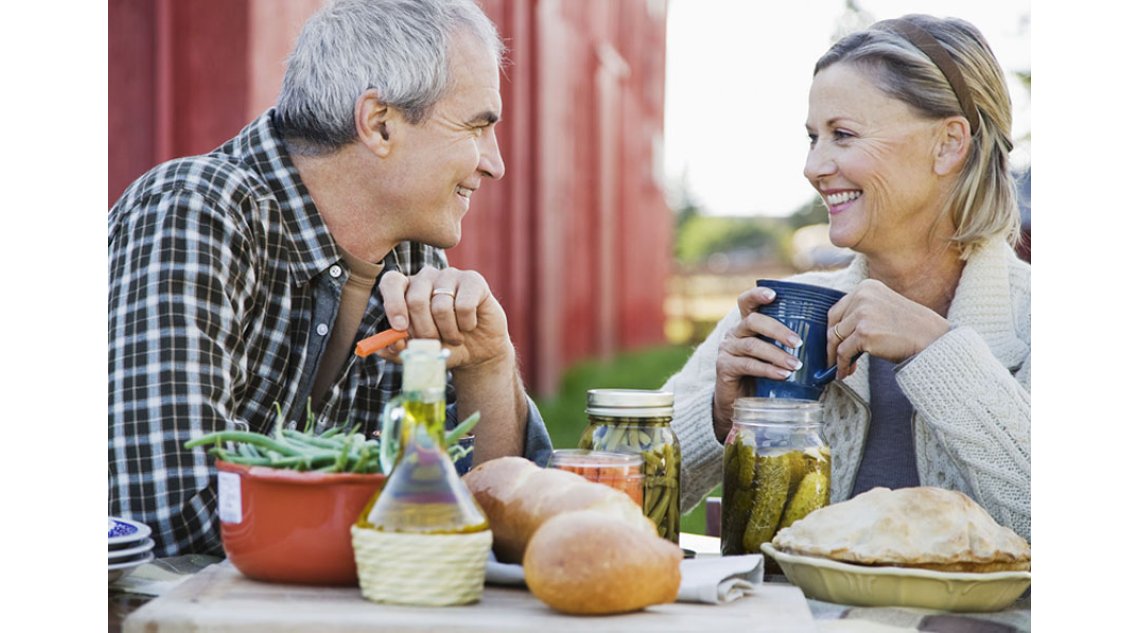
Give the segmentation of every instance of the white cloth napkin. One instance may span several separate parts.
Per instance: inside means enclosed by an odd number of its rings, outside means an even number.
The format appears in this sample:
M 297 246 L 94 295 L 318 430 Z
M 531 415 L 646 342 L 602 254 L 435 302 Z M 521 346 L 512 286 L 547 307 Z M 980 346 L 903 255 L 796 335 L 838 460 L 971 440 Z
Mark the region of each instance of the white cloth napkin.
M 681 584 L 677 601 L 716 604 L 727 603 L 757 592 L 763 580 L 763 556 L 759 554 L 718 557 L 703 557 L 683 560 L 681 564 Z
M 727 603 L 756 592 L 762 583 L 763 575 L 763 555 L 751 555 L 686 559 L 681 562 L 681 586 L 676 601 L 718 604 Z M 498 563 L 492 553 L 485 567 L 485 582 L 489 584 L 515 586 L 526 586 L 521 565 Z
M 525 586 L 523 569 L 521 565 L 500 563 L 496 559 L 493 552 L 490 552 L 485 569 L 485 583 L 489 584 L 513 586 Z

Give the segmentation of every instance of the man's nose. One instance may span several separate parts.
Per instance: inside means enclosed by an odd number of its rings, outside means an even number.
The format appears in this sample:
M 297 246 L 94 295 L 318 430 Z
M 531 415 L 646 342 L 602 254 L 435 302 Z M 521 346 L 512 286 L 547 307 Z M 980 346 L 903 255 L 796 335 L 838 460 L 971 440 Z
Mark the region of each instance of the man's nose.
M 501 179 L 505 173 L 505 166 L 499 148 L 496 134 L 492 126 L 482 140 L 480 147 L 480 153 L 479 170 L 487 176 L 493 179 Z

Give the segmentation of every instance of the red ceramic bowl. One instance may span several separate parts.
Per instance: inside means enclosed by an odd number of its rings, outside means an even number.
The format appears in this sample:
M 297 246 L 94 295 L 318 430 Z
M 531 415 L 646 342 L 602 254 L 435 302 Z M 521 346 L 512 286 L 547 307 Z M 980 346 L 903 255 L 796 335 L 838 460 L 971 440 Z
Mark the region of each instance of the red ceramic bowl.
M 350 529 L 367 503 L 381 486 L 384 474 L 317 473 L 238 465 L 220 461 L 216 463 L 219 473 L 219 511 L 223 544 L 227 557 L 238 570 L 248 577 L 264 581 L 321 585 L 357 585 L 357 578 Z

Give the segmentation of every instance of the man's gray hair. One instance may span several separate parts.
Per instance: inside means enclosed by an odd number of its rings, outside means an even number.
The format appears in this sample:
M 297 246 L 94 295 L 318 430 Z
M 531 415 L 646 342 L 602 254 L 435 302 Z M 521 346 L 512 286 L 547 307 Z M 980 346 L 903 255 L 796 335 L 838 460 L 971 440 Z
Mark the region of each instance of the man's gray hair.
M 483 41 L 501 63 L 505 47 L 493 23 L 472 0 L 331 0 L 305 24 L 288 62 L 277 106 L 277 124 L 291 151 L 307 154 L 325 154 L 356 140 L 355 105 L 358 98 L 369 89 L 377 88 L 382 102 L 399 109 L 412 124 L 422 121 L 449 88 L 449 53 L 453 35 L 461 29 Z

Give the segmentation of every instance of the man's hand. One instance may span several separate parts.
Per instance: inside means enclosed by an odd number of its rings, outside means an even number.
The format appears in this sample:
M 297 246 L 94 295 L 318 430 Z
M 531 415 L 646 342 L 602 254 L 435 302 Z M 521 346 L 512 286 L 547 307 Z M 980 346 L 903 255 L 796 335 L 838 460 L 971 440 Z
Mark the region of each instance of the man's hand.
M 395 272 L 386 273 L 379 282 L 390 327 L 397 329 L 407 329 L 411 338 L 437 338 L 451 351 L 446 365 L 451 371 L 457 398 L 457 410 L 460 420 L 479 410 L 482 421 L 476 429 L 477 439 L 473 462 L 477 464 L 504 455 L 522 455 L 528 407 L 507 327 L 505 312 L 492 294 L 484 278 L 477 272 L 426 267 L 410 278 Z M 386 360 L 398 361 L 398 353 L 407 346 L 403 340 L 379 352 Z
M 449 369 L 465 369 L 514 358 L 504 310 L 492 294 L 484 278 L 477 272 L 448 268 L 441 270 L 427 266 L 411 277 L 392 271 L 383 274 L 379 285 L 389 323 L 393 329 L 408 330 L 410 338 L 439 339 L 450 354 L 447 364 Z M 400 341 L 379 353 L 388 360 L 395 361 L 406 344 Z

